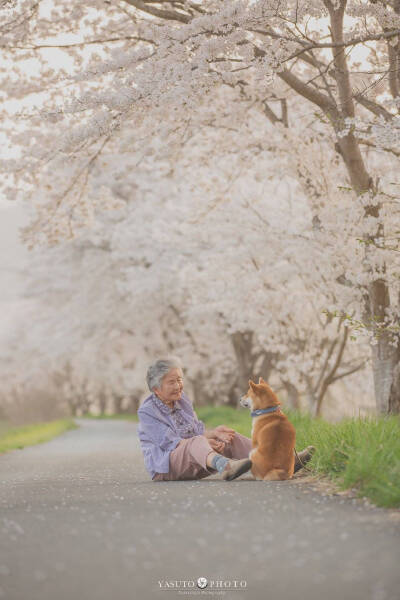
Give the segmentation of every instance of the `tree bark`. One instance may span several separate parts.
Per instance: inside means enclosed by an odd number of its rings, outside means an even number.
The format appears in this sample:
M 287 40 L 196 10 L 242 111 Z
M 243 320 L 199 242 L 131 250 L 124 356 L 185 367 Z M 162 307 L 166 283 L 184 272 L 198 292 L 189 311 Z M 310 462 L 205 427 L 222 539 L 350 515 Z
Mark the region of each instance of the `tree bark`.
M 372 346 L 372 358 L 375 394 L 377 409 L 379 413 L 399 412 L 400 406 L 400 400 L 398 376 L 398 350 L 391 345 L 393 341 L 393 335 L 385 331 L 378 339 L 376 344 Z M 352 133 L 340 138 L 338 143 L 339 151 L 344 161 L 348 171 L 352 186 L 356 193 L 361 194 L 373 190 L 373 182 L 366 169 L 358 142 Z M 334 67 L 340 102 L 340 111 L 343 119 L 347 118 L 353 118 L 355 114 L 349 72 L 344 48 L 333 48 Z M 381 323 L 390 305 L 389 289 L 384 278 L 373 281 L 370 285 L 366 297 L 366 313 L 373 324 L 376 319 Z M 333 42 L 343 42 L 343 19 L 347 0 L 341 0 L 340 7 L 336 8 L 330 0 L 325 0 L 330 15 L 332 38 Z M 366 207 L 365 216 L 379 218 L 380 205 Z M 378 225 L 376 235 L 380 237 L 383 233 L 382 225 Z M 370 237 L 367 241 L 375 241 Z
M 140 390 L 136 390 L 133 394 L 129 395 L 129 404 L 126 410 L 127 415 L 128 414 L 136 414 L 139 407 L 140 401 Z
M 375 394 L 378 412 L 382 414 L 392 413 L 397 414 L 400 412 L 400 357 L 398 349 L 390 345 L 387 339 L 388 336 L 383 335 L 381 340 L 372 348 L 374 384 Z
M 286 69 L 279 72 L 278 76 L 297 93 L 316 105 L 325 113 L 337 133 L 342 129 L 346 118 L 353 118 L 355 114 L 353 95 L 345 51 L 343 32 L 343 21 L 347 0 L 340 0 L 334 3 L 330 0 L 323 0 L 330 15 L 332 42 L 337 45 L 332 48 L 335 78 L 337 86 L 339 106 L 327 95 L 309 86 L 292 72 Z M 377 409 L 380 413 L 400 412 L 399 350 L 392 346 L 394 335 L 387 332 L 378 337 L 377 344 L 372 347 L 373 374 Z M 345 136 L 338 139 L 337 148 L 345 164 L 354 191 L 358 194 L 375 192 L 372 179 L 365 166 L 359 143 L 351 131 Z M 383 278 L 372 282 L 365 294 L 365 313 L 372 322 L 376 319 L 381 320 L 381 316 L 386 314 L 386 309 L 390 308 L 390 300 L 387 282 Z M 379 218 L 380 205 L 366 207 L 365 216 Z M 375 238 L 383 235 L 383 226 L 378 224 L 376 234 L 366 239 L 367 242 L 374 242 Z M 400 335 L 396 341 L 400 344 Z M 396 0 L 396 10 L 399 4 Z
M 254 353 L 253 337 L 254 333 L 250 331 L 244 332 L 237 332 L 231 335 L 231 339 L 236 358 L 237 366 L 237 371 L 236 380 L 230 391 L 229 398 L 229 404 L 236 407 L 239 405 L 240 397 L 247 392 L 249 386 L 248 381 L 252 379 L 257 382 L 260 375 L 267 381 L 270 376 L 275 355 L 265 351 L 259 354 Z
M 287 394 L 287 401 L 288 405 L 291 409 L 298 410 L 299 410 L 300 406 L 300 395 L 298 389 L 291 383 L 287 381 L 284 381 L 283 384 L 286 390 Z
M 389 413 L 394 414 L 400 414 L 400 341 L 397 350 L 397 355 L 394 356 L 393 376 L 390 390 L 389 395 Z
M 216 405 L 218 402 L 215 397 L 210 395 L 207 390 L 208 388 L 207 382 L 202 376 L 198 376 L 194 378 L 187 378 L 191 386 L 192 386 L 193 402 L 196 406 L 202 406 L 210 404 Z
M 102 390 L 99 394 L 99 399 L 98 397 L 100 414 L 103 415 L 105 414 L 106 407 L 107 401 L 106 395 Z
M 122 406 L 123 396 L 119 395 L 114 395 L 113 401 L 114 407 L 114 413 L 116 414 L 120 414 L 122 411 Z
M 246 332 L 237 332 L 231 335 L 231 339 L 236 358 L 237 366 L 237 371 L 236 384 L 233 391 L 232 398 L 236 393 L 236 400 L 235 402 L 236 408 L 239 404 L 240 396 L 247 392 L 248 388 L 248 380 L 252 377 L 253 363 L 252 348 L 253 332 L 248 331 Z

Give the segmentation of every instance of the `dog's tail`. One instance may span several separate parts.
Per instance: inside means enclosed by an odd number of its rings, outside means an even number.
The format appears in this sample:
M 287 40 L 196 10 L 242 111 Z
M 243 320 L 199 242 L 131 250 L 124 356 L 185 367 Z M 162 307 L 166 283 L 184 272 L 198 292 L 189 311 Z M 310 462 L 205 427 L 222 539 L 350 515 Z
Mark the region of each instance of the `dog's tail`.
M 282 469 L 273 469 L 267 473 L 262 480 L 267 481 L 276 481 L 289 479 L 289 474 L 286 470 Z

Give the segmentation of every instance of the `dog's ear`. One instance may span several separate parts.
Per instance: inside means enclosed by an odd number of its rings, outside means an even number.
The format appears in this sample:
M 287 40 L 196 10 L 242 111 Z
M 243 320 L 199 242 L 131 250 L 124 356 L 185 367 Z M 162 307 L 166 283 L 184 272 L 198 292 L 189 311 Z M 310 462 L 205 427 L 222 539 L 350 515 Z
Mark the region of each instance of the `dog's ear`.
M 260 376 L 259 379 L 259 384 L 266 384 L 265 380 Z
M 249 385 L 252 389 L 256 389 L 257 385 L 251 380 L 249 380 Z

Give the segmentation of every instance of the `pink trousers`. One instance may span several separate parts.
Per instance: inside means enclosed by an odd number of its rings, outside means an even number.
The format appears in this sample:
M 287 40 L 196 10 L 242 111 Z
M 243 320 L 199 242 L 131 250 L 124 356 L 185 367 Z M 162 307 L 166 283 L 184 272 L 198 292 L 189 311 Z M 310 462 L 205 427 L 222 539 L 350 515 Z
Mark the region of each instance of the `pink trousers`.
M 207 467 L 206 460 L 208 454 L 213 450 L 204 434 L 181 440 L 174 450 L 170 454 L 168 473 L 156 473 L 152 481 L 188 480 L 199 479 L 218 473 L 215 469 Z M 229 458 L 233 458 L 238 459 L 247 458 L 252 448 L 252 444 L 251 439 L 236 432 L 230 444 L 225 444 L 224 450 L 221 454 Z

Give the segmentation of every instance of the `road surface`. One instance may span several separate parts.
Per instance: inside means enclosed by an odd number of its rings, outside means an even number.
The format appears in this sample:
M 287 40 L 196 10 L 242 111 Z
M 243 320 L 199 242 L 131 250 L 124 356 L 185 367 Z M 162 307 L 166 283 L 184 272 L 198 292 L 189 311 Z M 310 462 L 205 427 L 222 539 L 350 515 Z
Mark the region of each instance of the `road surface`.
M 0 455 L 0 600 L 137 600 L 205 597 L 239 600 L 400 600 L 400 525 L 397 512 L 365 506 L 362 502 L 339 496 L 323 496 L 300 479 L 287 482 L 258 482 L 246 475 L 233 482 L 220 481 L 217 475 L 200 481 L 174 482 L 152 482 L 144 468 L 134 422 L 78 419 L 79 429 L 69 431 L 47 443 Z M 198 578 L 207 579 L 206 587 L 197 587 Z

